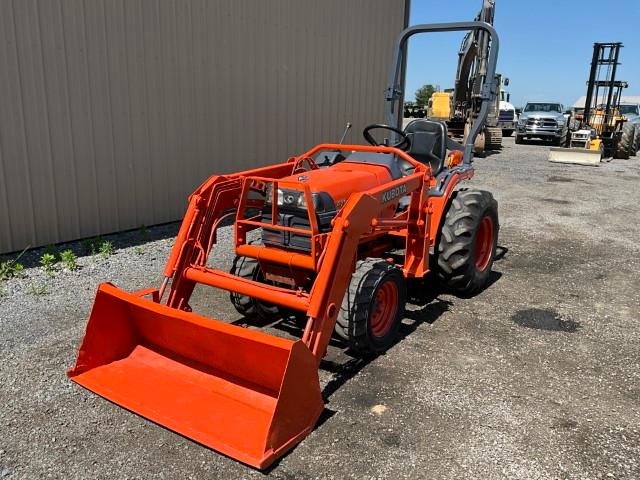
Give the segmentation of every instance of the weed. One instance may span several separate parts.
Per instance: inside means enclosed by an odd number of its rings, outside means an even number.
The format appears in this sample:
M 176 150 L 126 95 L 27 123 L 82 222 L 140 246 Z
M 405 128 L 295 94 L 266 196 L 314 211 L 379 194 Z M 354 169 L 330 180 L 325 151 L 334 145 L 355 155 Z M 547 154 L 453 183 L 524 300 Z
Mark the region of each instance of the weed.
M 28 248 L 27 246 L 15 259 L 4 261 L 0 260 L 0 281 L 8 279 L 12 277 L 22 276 L 24 270 L 24 266 L 17 261 L 24 255 Z
M 98 253 L 104 257 L 105 258 L 107 258 L 114 253 L 114 249 L 113 245 L 110 241 L 104 240 L 99 244 L 98 249 Z
M 52 255 L 55 257 L 57 253 L 57 249 L 56 248 L 53 244 L 50 244 L 46 246 L 43 251 L 43 254 L 47 254 Z
M 146 240 L 147 239 L 149 235 L 149 231 L 147 227 L 144 224 L 140 226 L 139 230 L 139 234 L 141 238 Z
M 28 293 L 32 295 L 44 295 L 48 293 L 48 288 L 46 284 L 39 284 L 41 285 L 32 284 L 28 290 Z
M 82 243 L 86 253 L 93 255 L 99 253 L 100 246 L 104 241 L 101 236 L 95 237 L 83 240 Z
M 138 255 L 142 255 L 144 252 L 143 248 L 139 246 L 135 246 L 137 247 L 134 247 L 134 252 Z
M 78 268 L 77 262 L 77 258 L 72 250 L 66 250 L 60 253 L 60 258 L 65 267 L 72 271 Z
M 45 272 L 50 276 L 52 275 L 54 270 L 54 266 L 57 260 L 54 254 L 48 253 L 44 253 L 40 258 L 40 263 L 44 268 Z
M 0 280 L 5 280 L 9 278 L 21 275 L 25 267 L 20 263 L 13 260 L 7 261 L 0 261 Z

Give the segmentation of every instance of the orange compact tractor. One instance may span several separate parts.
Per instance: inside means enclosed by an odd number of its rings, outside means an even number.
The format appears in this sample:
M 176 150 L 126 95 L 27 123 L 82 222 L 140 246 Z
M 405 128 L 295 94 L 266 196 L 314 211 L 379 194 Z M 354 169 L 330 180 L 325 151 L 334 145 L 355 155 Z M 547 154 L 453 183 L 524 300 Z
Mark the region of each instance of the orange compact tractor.
M 75 366 L 68 372 L 73 381 L 123 407 L 231 457 L 258 468 L 266 468 L 310 433 L 324 408 L 317 370 L 334 333 L 356 352 L 379 353 L 393 344 L 403 317 L 407 282 L 424 277 L 430 270 L 452 291 L 469 296 L 485 286 L 492 267 L 498 232 L 497 204 L 489 192 L 459 188 L 459 182 L 473 177 L 472 149 L 497 90 L 495 71 L 499 41 L 492 26 L 479 22 L 412 26 L 402 32 L 397 42 L 387 97 L 388 125 L 372 124 L 363 131 L 369 145 L 321 144 L 287 162 L 231 175 L 211 176 L 193 193 L 166 266 L 161 288 L 127 293 L 108 283 L 99 287 Z M 491 36 L 491 47 L 479 100 L 483 105 L 464 146 L 448 139 L 446 124 L 418 118 L 403 130 L 394 126 L 401 121 L 399 74 L 408 37 L 418 32 L 483 30 Z M 293 341 L 195 314 L 188 301 L 197 283 L 229 291 L 232 304 L 246 317 L 272 317 L 283 312 L 297 312 L 304 323 L 302 338 Z M 235 216 L 235 260 L 230 273 L 207 266 L 221 221 Z M 390 138 L 378 143 L 372 133 L 376 129 L 388 130 Z M 250 243 L 249 236 L 261 239 Z

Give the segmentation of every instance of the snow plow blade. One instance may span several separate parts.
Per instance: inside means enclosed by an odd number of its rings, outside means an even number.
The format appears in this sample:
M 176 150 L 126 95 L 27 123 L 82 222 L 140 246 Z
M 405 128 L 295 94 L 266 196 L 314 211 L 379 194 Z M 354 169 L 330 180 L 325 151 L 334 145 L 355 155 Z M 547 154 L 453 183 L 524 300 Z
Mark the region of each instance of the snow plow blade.
M 593 150 L 582 148 L 573 148 L 551 147 L 548 160 L 557 163 L 566 163 L 593 166 L 600 166 L 602 154 L 600 150 Z
M 168 307 L 138 295 L 127 293 L 106 282 L 99 287 L 75 366 L 67 373 L 73 381 L 119 405 L 206 446 L 256 468 L 265 468 L 310 433 L 323 409 L 315 357 L 302 342 L 284 339 Z

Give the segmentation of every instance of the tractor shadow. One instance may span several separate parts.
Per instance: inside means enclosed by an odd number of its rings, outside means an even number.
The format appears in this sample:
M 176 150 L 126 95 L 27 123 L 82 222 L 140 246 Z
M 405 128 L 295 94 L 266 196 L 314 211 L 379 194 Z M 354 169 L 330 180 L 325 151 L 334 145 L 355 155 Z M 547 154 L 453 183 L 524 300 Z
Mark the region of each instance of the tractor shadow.
M 434 275 L 427 275 L 424 280 L 411 282 L 407 289 L 407 304 L 419 307 L 412 310 L 407 309 L 397 337 L 391 346 L 384 352 L 379 355 L 362 355 L 352 351 L 344 342 L 337 338 L 333 337 L 328 345 L 335 347 L 349 359 L 345 361 L 338 361 L 325 358 L 320 363 L 320 369 L 332 374 L 332 378 L 327 382 L 321 392 L 326 406 L 313 430 L 321 428 L 323 424 L 334 416 L 337 412 L 329 408 L 331 396 L 357 375 L 366 367 L 379 356 L 391 351 L 394 347 L 416 331 L 424 323 L 431 325 L 449 310 L 453 302 L 438 297 L 449 293 L 443 288 Z M 305 324 L 293 316 L 289 318 L 284 318 L 271 324 L 270 328 L 275 328 L 295 337 L 301 338 Z M 268 468 L 260 473 L 266 476 L 279 467 L 281 461 L 295 451 L 295 447 L 277 460 Z M 487 285 L 480 293 L 489 288 L 502 277 L 502 273 L 492 271 Z M 494 262 L 498 262 L 503 259 L 509 248 L 498 246 Z M 246 321 L 242 319 L 237 322 Z

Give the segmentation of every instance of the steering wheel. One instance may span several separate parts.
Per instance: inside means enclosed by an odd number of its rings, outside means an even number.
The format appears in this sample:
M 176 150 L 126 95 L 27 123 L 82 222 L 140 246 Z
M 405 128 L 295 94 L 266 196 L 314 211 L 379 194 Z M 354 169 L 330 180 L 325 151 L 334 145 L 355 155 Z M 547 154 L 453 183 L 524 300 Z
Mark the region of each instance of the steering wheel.
M 381 146 L 376 140 L 369 132 L 375 129 L 381 129 L 388 130 L 397 134 L 400 136 L 401 140 L 400 140 L 394 144 L 388 146 L 404 150 L 408 149 L 410 146 L 410 141 L 406 133 L 399 129 L 385 124 L 371 124 L 364 128 L 363 132 L 363 136 L 368 143 L 373 146 Z

